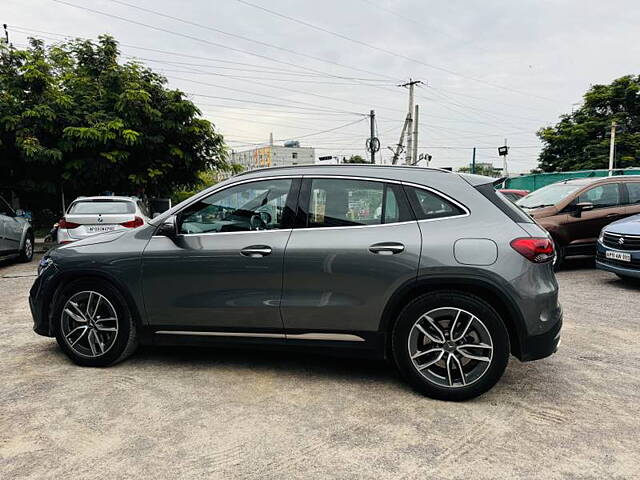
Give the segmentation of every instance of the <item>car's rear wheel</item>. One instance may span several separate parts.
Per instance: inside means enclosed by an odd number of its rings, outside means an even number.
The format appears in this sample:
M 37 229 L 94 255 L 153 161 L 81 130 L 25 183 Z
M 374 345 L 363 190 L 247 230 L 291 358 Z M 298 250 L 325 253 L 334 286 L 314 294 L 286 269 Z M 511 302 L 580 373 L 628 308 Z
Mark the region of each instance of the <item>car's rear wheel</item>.
M 120 292 L 107 282 L 96 279 L 74 281 L 66 287 L 58 297 L 54 306 L 53 318 L 57 342 L 70 359 L 79 365 L 99 367 L 109 366 L 123 360 L 134 352 L 137 345 L 136 329 L 128 306 Z
M 20 252 L 20 261 L 25 262 L 29 262 L 32 260 L 34 251 L 34 239 L 33 234 L 27 233 L 22 250 Z
M 464 400 L 476 397 L 493 387 L 502 375 L 508 362 L 509 352 L 509 340 L 506 328 L 496 311 L 487 303 L 475 296 L 452 291 L 428 293 L 417 298 L 401 311 L 393 330 L 392 337 L 394 358 L 402 374 L 415 389 L 429 397 L 445 400 Z
M 563 266 L 565 262 L 565 252 L 563 247 L 559 243 L 552 239 L 555 255 L 554 254 L 553 265 L 554 271 L 559 271 Z

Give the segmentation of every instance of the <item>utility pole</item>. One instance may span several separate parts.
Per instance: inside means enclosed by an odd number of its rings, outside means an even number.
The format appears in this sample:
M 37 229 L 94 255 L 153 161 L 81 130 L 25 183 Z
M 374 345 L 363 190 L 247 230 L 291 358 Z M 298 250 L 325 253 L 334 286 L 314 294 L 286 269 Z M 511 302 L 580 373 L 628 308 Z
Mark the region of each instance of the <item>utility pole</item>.
M 474 174 L 475 174 L 476 170 L 476 147 L 473 147 L 473 152 L 471 168 L 471 173 Z
M 405 122 L 406 126 L 407 142 L 407 151 L 405 163 L 411 165 L 416 161 L 412 158 L 414 154 L 413 137 L 414 132 L 413 127 L 414 101 L 414 86 L 423 82 L 416 80 L 412 80 L 410 77 L 409 82 L 399 85 L 402 87 L 409 87 L 409 105 L 407 118 Z
M 412 137 L 413 145 L 413 150 L 412 154 L 413 164 L 417 164 L 418 160 L 418 141 L 419 119 L 419 105 L 416 104 L 415 107 L 413 123 L 413 139 Z
M 505 150 L 506 148 L 505 153 L 503 156 L 503 175 L 504 177 L 508 177 L 508 169 L 507 160 L 508 152 L 507 139 L 505 138 L 504 142 Z
M 614 120 L 611 125 L 611 132 L 610 134 L 611 138 L 610 142 L 609 163 L 609 170 L 608 175 L 611 176 L 613 175 L 614 162 L 615 156 L 615 141 L 616 129 L 617 125 Z
M 374 143 L 375 143 L 375 110 L 371 109 L 370 112 L 370 136 L 369 145 L 371 161 L 372 164 L 375 164 L 375 155 L 376 151 Z
M 3 24 L 4 32 L 5 39 L 4 40 L 7 46 L 9 45 L 9 39 L 8 26 L 5 22 L 5 24 Z
M 403 148 L 403 144 L 406 131 L 409 120 L 408 115 L 407 118 L 404 123 L 401 133 L 400 138 L 395 151 L 392 159 L 392 163 L 393 165 L 397 164 L 399 156 Z

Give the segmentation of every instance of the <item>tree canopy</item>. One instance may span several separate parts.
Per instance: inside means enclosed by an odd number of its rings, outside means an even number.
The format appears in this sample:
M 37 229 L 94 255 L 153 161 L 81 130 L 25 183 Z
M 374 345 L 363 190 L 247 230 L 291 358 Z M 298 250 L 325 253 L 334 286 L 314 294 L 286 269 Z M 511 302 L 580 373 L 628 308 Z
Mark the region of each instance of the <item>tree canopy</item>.
M 201 182 L 197 172 L 225 166 L 225 150 L 222 136 L 216 132 L 212 123 L 200 117 L 201 112 L 182 92 L 166 88 L 166 78 L 135 62 L 119 63 L 118 43 L 111 36 L 99 36 L 97 42 L 78 39 L 46 47 L 41 40 L 31 39 L 29 48 L 21 49 L 0 45 L 0 186 L 21 192 L 54 195 L 63 188 L 66 196 L 96 194 L 106 191 L 167 196 L 177 188 L 188 188 Z
M 359 164 L 370 163 L 370 162 L 362 157 L 362 156 L 355 154 L 356 155 L 352 155 L 347 159 L 346 159 L 344 163 L 352 163 Z
M 572 113 L 561 116 L 560 121 L 554 126 L 540 129 L 537 134 L 544 144 L 539 159 L 539 167 L 543 172 L 571 170 L 608 168 L 611 123 L 615 121 L 617 125 L 615 145 L 615 168 L 623 168 L 640 164 L 640 76 L 629 75 L 617 79 L 608 85 L 594 85 L 585 93 L 583 105 Z

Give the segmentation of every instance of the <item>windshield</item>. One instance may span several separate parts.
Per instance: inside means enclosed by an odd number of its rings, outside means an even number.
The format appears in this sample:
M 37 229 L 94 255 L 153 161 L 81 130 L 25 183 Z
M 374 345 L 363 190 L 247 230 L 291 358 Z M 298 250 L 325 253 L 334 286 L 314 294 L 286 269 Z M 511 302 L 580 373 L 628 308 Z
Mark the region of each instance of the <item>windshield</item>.
M 562 184 L 552 184 L 535 191 L 522 198 L 515 203 L 522 208 L 539 208 L 554 205 L 561 201 L 569 195 L 580 188 L 580 185 L 560 183 Z
M 83 201 L 75 202 L 70 208 L 68 213 L 73 214 L 126 214 L 135 213 L 135 207 L 132 202 L 124 201 L 102 200 L 95 200 L 91 201 Z

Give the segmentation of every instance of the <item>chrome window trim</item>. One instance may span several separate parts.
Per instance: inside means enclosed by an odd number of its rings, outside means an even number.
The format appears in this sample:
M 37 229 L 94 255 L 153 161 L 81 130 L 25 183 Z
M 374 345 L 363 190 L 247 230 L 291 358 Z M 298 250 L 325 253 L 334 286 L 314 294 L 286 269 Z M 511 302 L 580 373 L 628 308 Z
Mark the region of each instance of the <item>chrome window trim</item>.
M 265 333 L 241 332 L 211 331 L 168 330 L 159 330 L 154 332 L 155 334 L 166 335 L 195 336 L 230 337 L 255 338 L 267 338 L 301 340 L 339 341 L 365 342 L 365 339 L 357 335 L 352 334 L 338 333 L 314 332 L 295 334 Z

